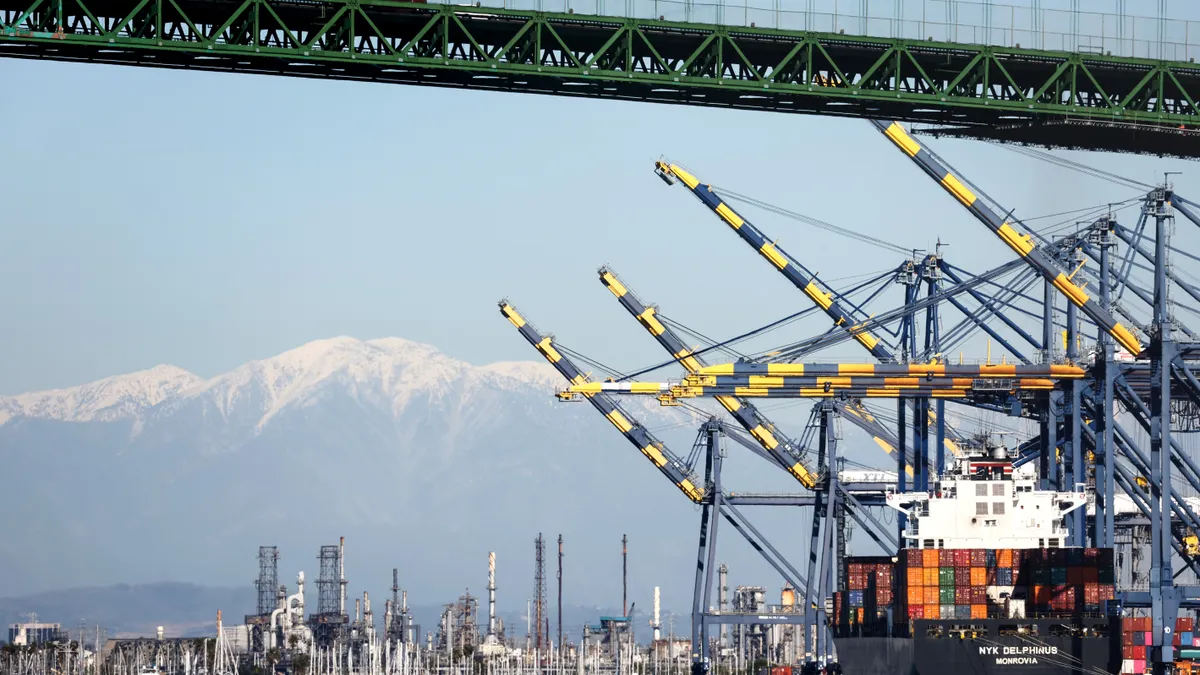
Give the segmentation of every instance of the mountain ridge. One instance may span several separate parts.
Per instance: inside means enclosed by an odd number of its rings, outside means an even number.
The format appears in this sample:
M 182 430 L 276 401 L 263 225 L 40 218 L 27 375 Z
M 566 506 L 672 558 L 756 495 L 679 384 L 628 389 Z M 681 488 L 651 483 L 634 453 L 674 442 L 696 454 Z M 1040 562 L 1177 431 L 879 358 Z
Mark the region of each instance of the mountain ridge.
M 587 583 L 587 593 L 611 597 L 620 535 L 643 541 L 647 577 L 631 576 L 631 588 L 668 582 L 662 571 L 687 565 L 691 526 L 663 535 L 662 522 L 692 522 L 694 506 L 589 405 L 562 405 L 552 394 L 564 381 L 549 365 L 518 360 L 476 365 L 445 355 L 432 346 L 397 338 L 366 340 L 343 337 L 316 341 L 207 379 L 168 365 L 66 389 L 0 398 L 0 462 L 11 481 L 0 492 L 0 510 L 12 516 L 0 544 L 0 595 L 137 580 L 138 584 L 179 579 L 212 586 L 242 586 L 256 575 L 254 555 L 260 545 L 277 545 L 283 556 L 281 579 L 303 570 L 313 577 L 316 549 L 346 536 L 351 588 L 380 588 L 395 567 L 435 597 L 453 597 L 466 583 L 479 588 L 489 551 L 503 561 L 497 577 L 504 589 L 526 588 L 533 538 L 539 532 L 562 533 L 569 543 L 571 574 L 605 583 Z M 692 414 L 643 397 L 621 401 L 626 411 L 686 458 L 695 434 Z
M 381 392 L 391 396 L 394 412 L 398 414 L 415 391 L 432 388 L 440 381 L 456 378 L 492 379 L 489 384 L 527 385 L 552 387 L 562 380 L 549 364 L 530 361 L 504 361 L 478 366 L 446 355 L 433 346 L 396 337 L 365 340 L 343 336 L 315 340 L 268 358 L 250 361 L 227 372 L 206 379 L 177 366 L 161 364 L 148 369 L 108 377 L 74 386 L 0 397 L 0 426 L 20 418 L 75 422 L 135 420 L 135 432 L 141 428 L 141 418 L 159 406 L 171 406 L 199 396 L 210 395 L 221 413 L 227 415 L 247 387 L 261 386 L 269 404 L 256 426 L 258 431 L 283 409 L 303 402 L 335 377 L 359 384 L 375 379 L 384 385 Z

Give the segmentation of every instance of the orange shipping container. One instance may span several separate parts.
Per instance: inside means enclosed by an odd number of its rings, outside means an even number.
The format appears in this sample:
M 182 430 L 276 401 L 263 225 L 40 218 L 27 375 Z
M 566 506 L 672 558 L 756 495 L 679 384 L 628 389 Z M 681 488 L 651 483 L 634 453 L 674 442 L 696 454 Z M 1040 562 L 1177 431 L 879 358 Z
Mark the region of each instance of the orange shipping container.
M 986 568 L 982 567 L 972 567 L 970 570 L 970 582 L 972 586 L 986 586 L 987 581 Z
M 1004 568 L 1009 568 L 1013 567 L 1013 555 L 1011 549 L 997 549 L 997 566 Z
M 987 619 L 987 606 L 984 604 L 973 604 L 971 607 L 971 619 Z
M 936 568 L 939 564 L 938 549 L 925 549 L 922 551 L 923 555 L 923 566 L 926 568 L 932 567 Z
M 909 606 L 920 605 L 924 604 L 924 600 L 925 596 L 923 587 L 909 587 L 907 594 L 907 601 Z
M 923 585 L 935 587 L 939 586 L 939 568 L 935 566 L 933 567 L 928 567 L 922 568 L 923 574 Z
M 937 603 L 926 603 L 923 612 L 925 618 L 936 618 L 940 617 L 940 605 Z
M 940 588 L 936 585 L 931 587 L 923 587 L 923 592 L 924 596 L 923 598 L 924 604 L 931 604 L 936 605 L 940 603 Z

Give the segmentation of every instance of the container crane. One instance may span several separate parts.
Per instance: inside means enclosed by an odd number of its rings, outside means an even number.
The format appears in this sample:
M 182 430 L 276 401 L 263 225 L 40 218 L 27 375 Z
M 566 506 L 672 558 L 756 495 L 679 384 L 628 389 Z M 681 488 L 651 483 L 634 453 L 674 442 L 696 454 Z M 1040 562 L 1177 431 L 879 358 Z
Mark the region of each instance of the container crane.
M 790 439 L 778 433 L 774 424 L 767 419 L 749 402 L 733 396 L 719 396 L 715 398 L 753 438 L 783 467 L 806 488 L 812 489 L 818 486 L 820 476 L 805 466 L 800 458 L 804 450 Z M 657 319 L 655 309 L 644 305 L 615 274 L 610 268 L 602 267 L 599 271 L 600 280 L 617 299 L 689 373 L 695 373 L 706 365 L 674 333 Z
M 694 503 L 701 503 L 704 499 L 704 486 L 696 484 L 689 471 L 685 470 L 686 464 L 670 453 L 664 445 L 606 394 L 595 392 L 583 396 L 646 457 Z M 556 348 L 552 337 L 539 333 L 506 299 L 498 302 L 501 312 L 518 330 L 525 339 L 565 378 L 575 386 L 587 384 L 590 378 Z
M 1134 334 L 1080 287 L 1042 250 L 1034 245 L 1030 236 L 1015 229 L 1006 218 L 1001 218 L 970 189 L 963 180 L 956 176 L 923 147 L 897 122 L 886 122 L 872 119 L 872 124 L 929 176 L 936 181 L 949 193 L 1069 300 L 1136 358 L 1143 352 L 1143 346 Z
M 759 443 L 782 466 L 806 487 L 814 488 L 816 476 L 797 460 L 804 448 L 787 437 L 749 401 L 735 397 L 721 396 L 716 399 Z M 691 374 L 696 373 L 707 364 L 689 348 L 676 333 L 658 319 L 657 307 L 646 305 L 610 267 L 602 266 L 598 272 L 600 280 L 630 314 Z M 898 443 L 894 436 L 871 415 L 859 401 L 839 401 L 833 404 L 846 419 L 868 433 L 883 450 L 893 457 L 897 454 Z M 911 463 L 906 462 L 906 474 L 912 475 Z
M 864 320 L 848 308 L 833 288 L 819 286 L 814 274 L 780 248 L 763 232 L 730 207 L 711 185 L 701 184 L 698 178 L 678 165 L 660 161 L 655 166 L 655 173 L 670 185 L 679 180 L 765 259 L 827 314 L 839 326 L 846 327 L 857 341 L 882 363 L 894 363 L 897 359 L 876 337 L 861 327 Z M 942 450 L 949 450 L 954 456 L 960 452 L 954 431 L 938 420 L 944 416 L 944 403 L 937 402 L 935 411 L 930 409 L 927 401 L 920 399 L 910 402 L 914 409 L 914 420 L 929 418 L 939 430 L 938 434 Z M 912 475 L 912 466 L 906 456 L 905 473 Z M 878 436 L 873 436 L 880 445 L 891 453 Z M 928 448 L 928 439 L 920 435 L 919 440 Z M 857 410 L 866 411 L 861 402 L 856 402 Z M 862 419 L 862 416 L 852 416 L 849 420 Z M 894 447 L 902 445 L 897 438 Z
M 658 160 L 655 171 L 669 186 L 679 180 L 739 235 L 815 303 L 839 326 L 848 332 L 880 362 L 893 363 L 896 359 L 883 342 L 862 326 L 864 322 L 853 309 L 846 307 L 835 297 L 835 293 L 818 282 L 815 275 L 772 242 L 750 222 L 746 220 L 728 205 L 709 185 L 701 184 L 698 178 L 678 165 Z

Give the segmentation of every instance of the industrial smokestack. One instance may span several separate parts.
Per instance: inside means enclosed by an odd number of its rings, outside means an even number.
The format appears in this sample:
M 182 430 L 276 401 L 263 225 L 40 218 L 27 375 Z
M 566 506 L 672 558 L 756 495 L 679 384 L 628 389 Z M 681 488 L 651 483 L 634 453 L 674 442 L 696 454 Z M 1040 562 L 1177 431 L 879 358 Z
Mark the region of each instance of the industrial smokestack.
M 356 623 L 361 621 L 361 601 L 356 598 L 355 603 L 355 609 L 356 607 L 355 615 L 355 619 L 354 619 Z
M 488 625 L 488 636 L 496 636 L 495 575 L 495 552 L 489 552 L 488 559 L 488 595 L 489 616 Z
M 339 602 L 339 614 L 346 615 L 346 588 L 347 588 L 344 570 L 344 536 L 339 539 L 339 581 L 340 585 Z
M 654 587 L 653 608 L 653 640 L 656 642 L 660 640 L 660 587 Z
M 558 537 L 558 558 L 557 581 L 557 642 L 561 651 L 563 641 L 562 618 L 563 562 L 563 537 L 560 533 Z
M 623 609 L 622 616 L 628 617 L 627 590 L 627 536 L 623 534 L 622 543 L 622 556 L 623 576 L 622 587 L 623 585 L 622 598 L 622 605 Z

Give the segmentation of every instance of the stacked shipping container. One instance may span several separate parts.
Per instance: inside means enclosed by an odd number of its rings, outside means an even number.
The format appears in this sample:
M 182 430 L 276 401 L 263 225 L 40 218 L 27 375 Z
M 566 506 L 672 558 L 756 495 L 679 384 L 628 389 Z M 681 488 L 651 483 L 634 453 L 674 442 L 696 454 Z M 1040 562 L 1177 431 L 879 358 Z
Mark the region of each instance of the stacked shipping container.
M 1152 625 L 1150 617 L 1128 617 L 1122 621 L 1122 662 L 1121 673 L 1128 675 L 1150 673 L 1153 669 L 1153 664 L 1150 660 L 1152 640 Z M 1195 632 L 1194 621 L 1190 616 L 1176 619 L 1173 642 L 1178 660 L 1175 666 L 1179 673 L 1191 673 L 1196 670 L 1190 658 L 1197 655 L 1193 650 L 1200 650 L 1200 632 Z
M 1069 616 L 1100 612 L 1103 601 L 1115 598 L 1113 554 L 1110 549 L 907 549 L 896 564 L 891 558 L 849 558 L 846 567 L 847 587 L 844 600 L 847 620 L 858 624 L 882 615 L 894 598 L 895 620 L 899 624 L 911 619 L 955 620 L 1010 617 Z
M 851 624 L 869 622 L 881 617 L 894 602 L 895 576 L 895 561 L 889 557 L 857 557 L 847 559 L 844 576 L 846 583 L 846 589 L 843 600 L 846 618 Z M 835 598 L 835 616 L 842 617 L 841 606 Z

